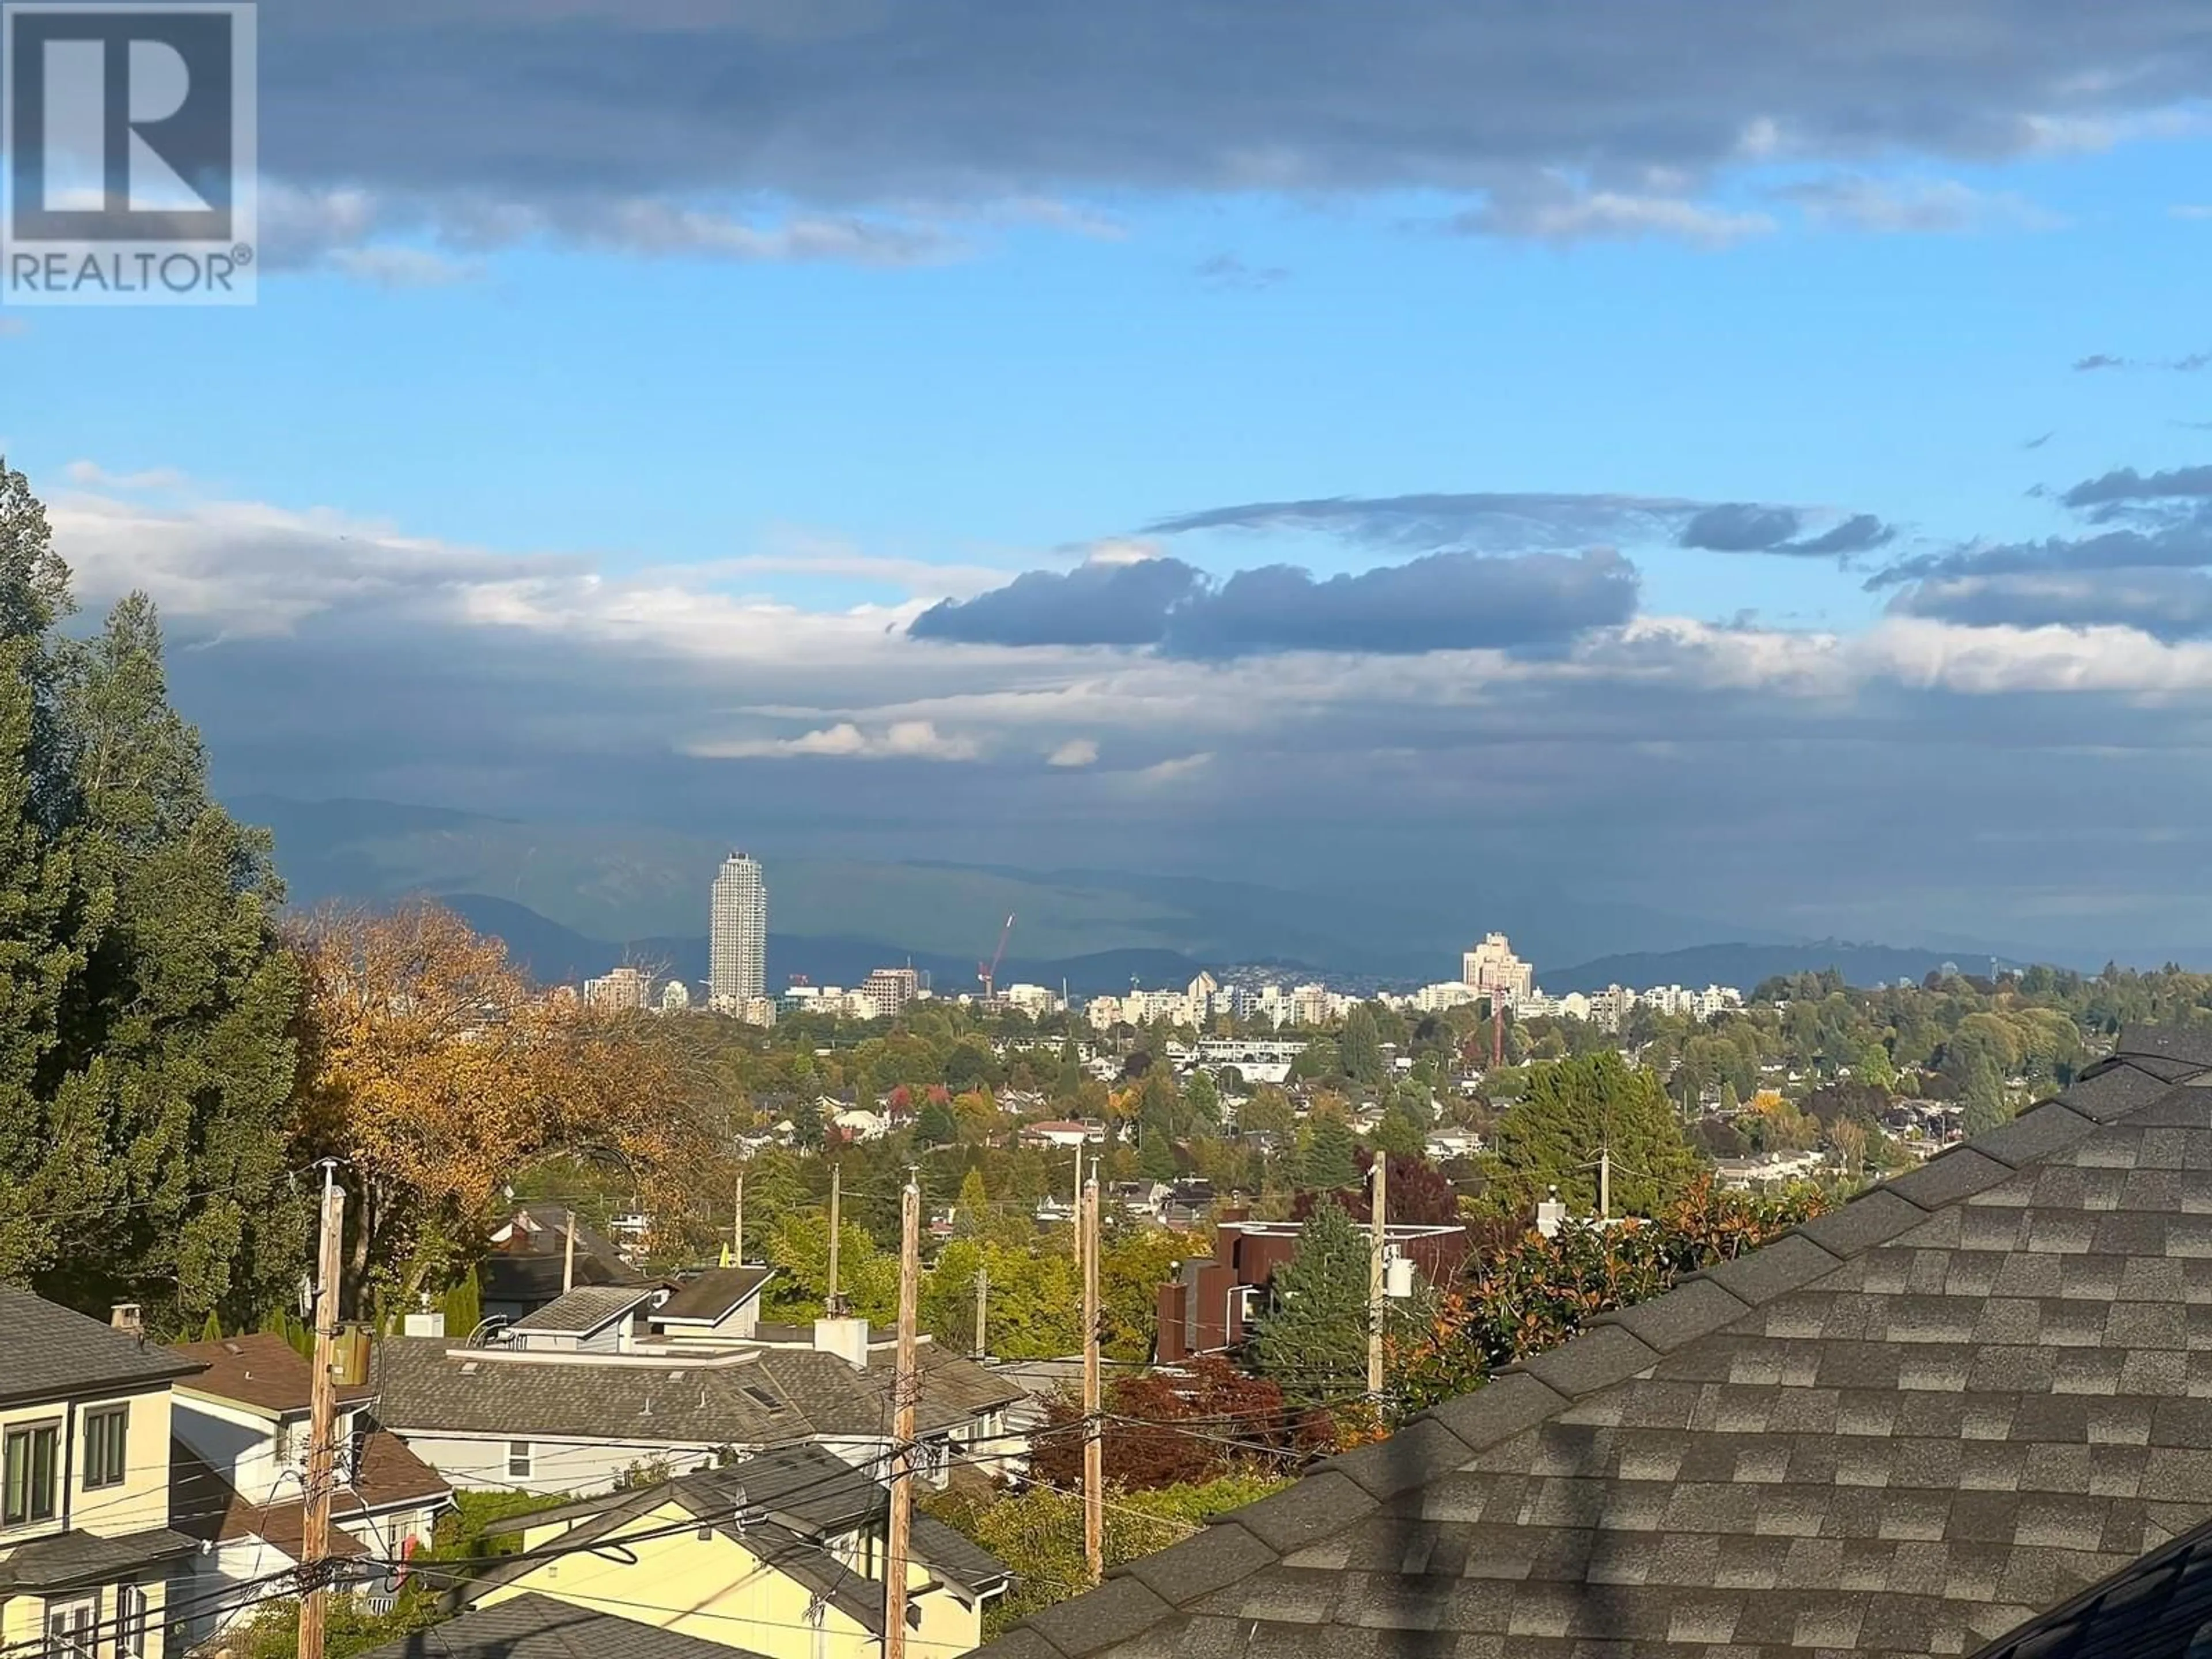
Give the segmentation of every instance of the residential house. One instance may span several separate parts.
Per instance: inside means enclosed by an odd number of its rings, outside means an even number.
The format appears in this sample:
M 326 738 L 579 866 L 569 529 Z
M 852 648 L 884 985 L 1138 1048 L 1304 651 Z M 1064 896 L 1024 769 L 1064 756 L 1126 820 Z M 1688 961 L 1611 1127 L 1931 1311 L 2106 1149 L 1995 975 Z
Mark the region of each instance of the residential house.
M 1763 1246 L 1590 1325 L 1575 1338 L 1419 1415 L 1388 1441 L 1337 1456 L 1291 1486 L 1123 1570 L 1103 1587 L 1032 1616 L 981 1651 L 990 1659 L 1132 1659 L 1183 1652 L 1226 1659 L 1304 1654 L 1702 1659 L 1973 1655 L 1981 1659 L 2193 1659 L 2212 1650 L 2212 1035 L 2133 1028 L 2059 1096 Z
M 1295 1255 L 1301 1228 L 1296 1222 L 1254 1222 L 1231 1212 L 1215 1229 L 1214 1255 L 1177 1262 L 1176 1278 L 1158 1286 L 1157 1357 L 1161 1364 L 1175 1364 L 1201 1353 L 1230 1352 L 1242 1347 L 1270 1294 L 1274 1272 Z M 1459 1225 L 1387 1224 L 1385 1244 L 1412 1261 L 1431 1284 L 1440 1285 L 1455 1274 L 1470 1244 L 1467 1231 Z
M 1067 1149 L 1103 1143 L 1105 1137 L 1104 1124 L 1096 1121 L 1047 1121 L 1024 1126 L 1019 1132 L 1019 1139 L 1024 1146 Z
M 889 1503 L 884 1484 L 817 1446 L 795 1446 L 763 1453 L 641 1491 L 613 1493 L 518 1518 L 507 1525 L 523 1547 L 514 1565 L 496 1566 L 463 1592 L 472 1606 L 492 1610 L 511 1599 L 535 1595 L 780 1659 L 874 1659 L 882 1648 Z M 909 1534 L 908 1651 L 918 1659 L 953 1659 L 980 1644 L 984 1607 L 1012 1583 L 1007 1568 L 931 1516 L 915 1512 Z
M 881 1140 L 888 1135 L 892 1126 L 889 1116 L 861 1108 L 850 1107 L 836 1111 L 831 1121 L 834 1129 L 843 1140 L 853 1143 L 864 1143 Z
M 520 1206 L 489 1236 L 490 1249 L 479 1266 L 482 1310 L 486 1317 L 517 1321 L 540 1309 L 574 1286 L 635 1284 L 637 1277 L 616 1243 L 555 1204 L 534 1203 Z
M 174 1524 L 211 1499 L 207 1492 L 171 1486 L 172 1385 L 200 1369 L 198 1362 L 143 1340 L 135 1308 L 119 1307 L 106 1325 L 12 1286 L 0 1285 L 0 1654 L 56 1656 L 58 1659 L 163 1659 L 173 1609 L 171 1579 L 198 1545 Z
M 1201 1177 L 1182 1179 L 1173 1183 L 1158 1208 L 1159 1219 L 1169 1228 L 1184 1231 L 1202 1226 L 1213 1212 L 1218 1197 L 1211 1181 Z
M 312 1399 L 313 1365 L 279 1335 L 255 1334 L 179 1346 L 175 1352 L 203 1368 L 173 1385 L 172 1463 L 179 1491 L 193 1494 L 190 1516 L 177 1525 L 203 1544 L 188 1572 L 193 1609 L 183 1627 L 195 1643 L 212 1635 L 252 1601 L 252 1588 L 304 1559 L 304 1506 Z M 378 1392 L 373 1383 L 338 1389 L 335 1438 L 337 1487 L 333 1498 L 331 1549 L 341 1555 L 394 1559 L 429 1541 L 435 1519 L 453 1503 L 451 1486 L 373 1418 Z
M 596 1659 L 730 1659 L 745 1650 L 655 1627 L 629 1618 L 595 1612 L 534 1593 L 520 1595 L 438 1624 L 415 1630 L 401 1639 L 367 1650 L 358 1659 L 576 1659 L 587 1654 Z
M 709 1269 L 681 1284 L 653 1313 L 653 1327 L 666 1341 L 723 1345 L 750 1341 L 758 1330 L 760 1299 L 775 1269 L 757 1265 Z
M 1481 1153 L 1485 1146 L 1483 1137 L 1471 1130 L 1445 1128 L 1431 1131 L 1426 1138 L 1425 1149 L 1429 1158 L 1438 1163 L 1473 1158 Z
M 597 1493 L 641 1472 L 685 1474 L 738 1451 L 811 1440 L 858 1464 L 888 1447 L 895 1344 L 872 1336 L 865 1320 L 820 1320 L 809 1328 L 754 1324 L 744 1338 L 690 1322 L 724 1291 L 684 1305 L 683 1324 L 653 1323 L 678 1296 L 654 1310 L 647 1331 L 607 1344 L 603 1326 L 592 1336 L 517 1327 L 513 1340 L 467 1342 L 432 1335 L 386 1339 L 378 1348 L 379 1419 L 458 1487 L 495 1486 L 548 1493 Z M 967 1359 L 923 1340 L 917 1426 L 924 1456 L 939 1482 L 953 1460 L 1010 1470 L 1020 1468 L 1024 1444 L 1008 1433 L 1005 1413 L 1020 1392 Z M 593 1315 L 568 1316 L 557 1303 L 537 1317 L 566 1326 L 585 1325 Z
M 1787 1152 L 1771 1152 L 1715 1159 L 1715 1182 L 1724 1190 L 1748 1192 L 1814 1178 L 1826 1160 L 1817 1150 Z

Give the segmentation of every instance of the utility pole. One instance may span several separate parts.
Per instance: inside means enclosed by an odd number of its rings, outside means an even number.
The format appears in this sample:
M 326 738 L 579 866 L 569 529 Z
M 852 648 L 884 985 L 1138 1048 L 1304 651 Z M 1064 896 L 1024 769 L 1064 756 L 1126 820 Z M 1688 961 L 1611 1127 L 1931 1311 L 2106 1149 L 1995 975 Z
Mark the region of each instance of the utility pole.
M 306 1475 L 301 1565 L 303 1595 L 298 1626 L 298 1659 L 324 1659 L 329 1591 L 325 1582 L 331 1508 L 336 1480 L 334 1434 L 337 1401 L 336 1368 L 344 1193 L 335 1182 L 336 1160 L 322 1162 L 325 1183 L 321 1199 L 316 1285 L 314 1294 L 314 1350 L 311 1386 L 311 1427 Z
M 744 1176 L 741 1169 L 736 1177 L 733 1216 L 732 1265 L 738 1267 L 744 1266 L 744 1252 L 743 1249 Z
M 562 1293 L 568 1294 L 574 1287 L 574 1247 L 576 1217 L 573 1209 L 564 1210 L 564 1237 Z
M 1370 1165 L 1371 1200 L 1369 1280 L 1369 1327 L 1367 1352 L 1367 1392 L 1371 1400 L 1380 1402 L 1384 1387 L 1383 1352 L 1387 1186 L 1387 1153 L 1377 1148 Z
M 830 1194 L 828 1255 L 828 1287 L 825 1308 L 826 1316 L 832 1318 L 841 1317 L 842 1299 L 839 1286 L 839 1236 L 841 1229 L 841 1164 L 833 1164 Z
M 988 1267 L 978 1267 L 975 1282 L 974 1357 L 979 1361 L 988 1358 L 987 1321 L 988 1285 Z
M 916 1306 L 918 1300 L 920 1192 L 912 1172 L 902 1194 L 902 1228 L 894 1423 L 885 1586 L 884 1659 L 904 1659 L 907 1632 L 908 1588 L 907 1576 L 911 1516 L 914 1435 L 919 1382 L 916 1356 Z
M 1085 1559 L 1092 1583 L 1102 1582 L 1103 1569 L 1103 1499 L 1101 1380 L 1099 1344 L 1098 1187 L 1095 1170 L 1082 1191 L 1079 1221 L 1083 1286 L 1084 1364 L 1083 1401 L 1085 1422 L 1084 1462 Z
M 1600 1220 L 1610 1219 L 1611 1167 L 1609 1147 L 1601 1147 L 1599 1163 L 1600 1188 Z

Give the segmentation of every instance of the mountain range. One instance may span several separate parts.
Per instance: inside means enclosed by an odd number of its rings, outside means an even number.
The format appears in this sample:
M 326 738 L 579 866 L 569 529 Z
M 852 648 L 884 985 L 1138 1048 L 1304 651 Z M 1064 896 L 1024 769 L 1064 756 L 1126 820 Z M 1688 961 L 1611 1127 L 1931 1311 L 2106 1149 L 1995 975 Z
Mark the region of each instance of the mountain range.
M 1486 931 L 1505 931 L 1554 992 L 1620 984 L 1752 985 L 1772 974 L 1837 967 L 1855 984 L 1920 976 L 1946 959 L 1986 968 L 1987 955 L 1814 940 L 1571 895 L 1488 885 L 1474 871 L 1451 890 L 1401 889 L 1384 872 L 1334 872 L 1327 885 L 1305 892 L 1205 878 L 1094 870 L 1036 872 L 996 865 L 862 862 L 751 848 L 766 866 L 770 893 L 770 984 L 802 974 L 817 983 L 854 984 L 875 966 L 912 963 L 947 990 L 969 988 L 1009 915 L 1016 919 L 1000 982 L 1026 981 L 1090 993 L 1185 981 L 1202 966 L 1277 963 L 1284 975 L 1430 982 L 1457 976 L 1460 951 Z M 531 823 L 437 807 L 357 799 L 307 802 L 263 794 L 229 802 L 239 817 L 270 827 L 292 903 L 384 902 L 416 893 L 438 898 L 503 941 L 542 981 L 572 981 L 628 961 L 652 964 L 690 982 L 704 979 L 706 892 L 728 843 L 647 825 Z

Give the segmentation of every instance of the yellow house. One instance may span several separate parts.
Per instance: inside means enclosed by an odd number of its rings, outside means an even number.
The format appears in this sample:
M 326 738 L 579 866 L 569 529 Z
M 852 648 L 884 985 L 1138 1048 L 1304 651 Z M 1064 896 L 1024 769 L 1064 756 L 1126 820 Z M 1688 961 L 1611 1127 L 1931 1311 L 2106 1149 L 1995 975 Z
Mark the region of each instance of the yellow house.
M 15 1288 L 0 1285 L 0 1654 L 42 1654 L 64 1659 L 163 1659 L 165 1627 L 171 1620 L 168 1580 L 196 1544 L 172 1526 L 170 1383 L 200 1369 L 198 1364 L 143 1340 L 133 1309 L 119 1308 L 107 1326 Z M 191 1492 L 180 1492 L 179 1508 L 195 1501 Z
M 515 1520 L 522 1553 L 473 1585 L 466 1599 L 479 1608 L 529 1593 L 776 1659 L 878 1659 L 882 1649 L 888 1494 L 882 1484 L 817 1445 L 798 1445 L 682 1477 L 637 1492 L 608 1494 Z M 953 1659 L 981 1644 L 983 1607 L 1012 1582 L 1006 1566 L 930 1516 L 914 1516 L 908 1561 L 908 1652 L 917 1659 Z

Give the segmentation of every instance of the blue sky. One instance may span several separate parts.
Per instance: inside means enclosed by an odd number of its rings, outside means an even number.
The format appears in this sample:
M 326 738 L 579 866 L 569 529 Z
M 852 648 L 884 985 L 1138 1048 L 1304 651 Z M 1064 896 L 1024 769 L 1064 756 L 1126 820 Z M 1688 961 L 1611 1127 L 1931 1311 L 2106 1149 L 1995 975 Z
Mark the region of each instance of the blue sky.
M 1384 22 L 1345 0 L 1301 0 L 1262 36 L 1209 10 L 1142 6 L 1102 23 L 1072 5 L 702 3 L 395 6 L 374 37 L 343 9 L 309 0 L 264 13 L 264 285 L 253 310 L 0 313 L 0 439 L 46 495 L 88 600 L 144 585 L 171 622 L 179 690 L 232 787 L 664 823 L 890 858 L 963 856 L 989 822 L 992 863 L 1083 862 L 1297 880 L 1340 859 L 1413 883 L 1553 882 L 1705 917 L 1908 942 L 1935 935 L 2134 954 L 2212 948 L 2212 902 L 2172 897 L 2202 856 L 2200 757 L 2212 661 L 2212 478 L 2139 482 L 2212 460 L 2212 334 L 2202 289 L 2212 236 L 2212 51 L 2185 5 L 1876 4 L 1852 21 L 1682 0 L 1627 8 L 1413 7 Z M 1787 515 L 1756 550 L 1682 546 L 1707 509 Z M 1115 583 L 1137 560 L 1188 564 L 1157 602 Z M 1136 605 L 1128 638 L 1095 634 L 1108 595 Z M 2138 480 L 2069 507 L 2064 492 L 2125 468 Z M 1024 605 L 963 608 L 1029 571 Z M 1840 556 L 1804 547 L 1866 516 Z

